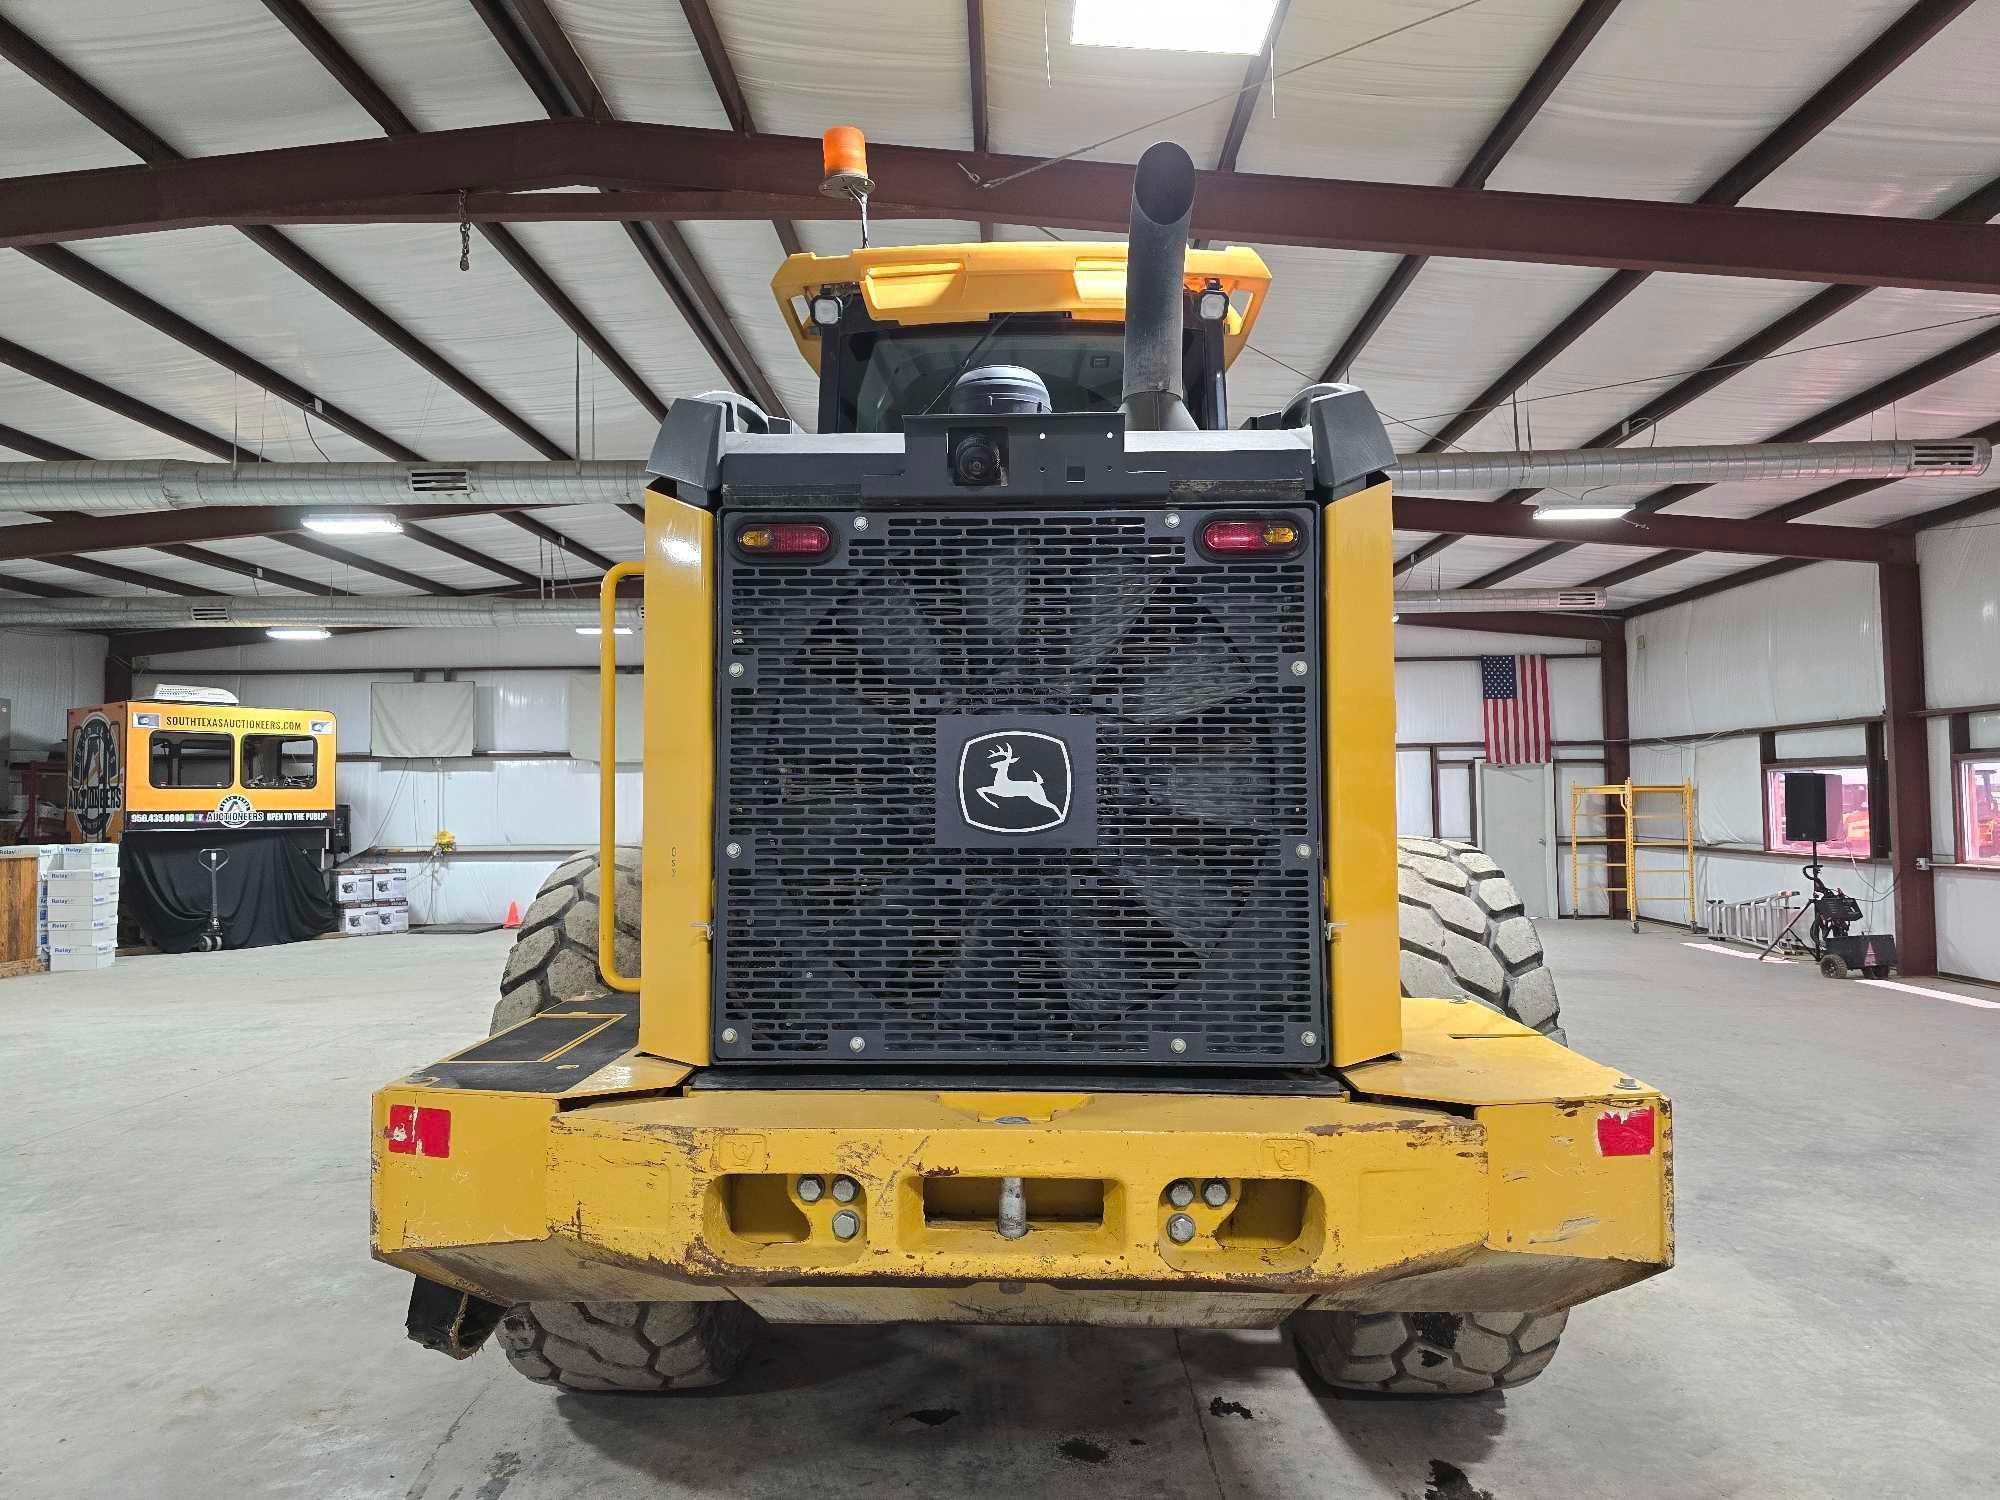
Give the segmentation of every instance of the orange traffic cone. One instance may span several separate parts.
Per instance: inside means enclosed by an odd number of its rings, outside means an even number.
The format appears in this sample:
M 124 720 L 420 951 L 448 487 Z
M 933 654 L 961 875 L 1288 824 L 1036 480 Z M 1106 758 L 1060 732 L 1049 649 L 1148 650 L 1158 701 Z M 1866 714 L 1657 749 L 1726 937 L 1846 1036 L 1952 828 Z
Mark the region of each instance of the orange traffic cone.
M 518 902 L 510 901 L 502 926 L 508 929 L 520 928 L 522 920 Z

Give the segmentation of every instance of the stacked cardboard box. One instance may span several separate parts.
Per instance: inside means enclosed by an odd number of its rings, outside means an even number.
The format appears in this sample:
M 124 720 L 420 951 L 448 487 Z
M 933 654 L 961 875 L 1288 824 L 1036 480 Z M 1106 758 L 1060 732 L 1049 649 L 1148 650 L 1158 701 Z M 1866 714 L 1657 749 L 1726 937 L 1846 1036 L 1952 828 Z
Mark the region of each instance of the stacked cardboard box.
M 116 958 L 119 892 L 118 847 L 113 844 L 52 845 L 53 859 L 45 879 L 49 967 L 55 971 L 96 969 L 110 966 Z
M 337 868 L 333 873 L 335 898 L 340 908 L 341 930 L 344 934 L 357 936 L 409 931 L 408 873 L 403 867 L 354 865 Z

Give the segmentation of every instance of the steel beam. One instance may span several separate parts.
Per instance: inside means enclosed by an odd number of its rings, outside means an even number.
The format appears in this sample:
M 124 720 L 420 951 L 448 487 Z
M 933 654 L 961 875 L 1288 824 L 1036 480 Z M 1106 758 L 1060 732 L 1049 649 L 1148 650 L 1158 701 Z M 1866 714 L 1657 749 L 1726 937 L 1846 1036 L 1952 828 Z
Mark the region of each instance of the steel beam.
M 1642 513 L 1633 518 L 1588 522 L 1539 520 L 1527 507 L 1504 507 L 1488 502 L 1396 495 L 1393 502 L 1395 527 L 1409 531 L 1438 531 L 1503 538 L 1540 539 L 1558 533 L 1566 539 L 1554 549 L 1565 551 L 1577 545 L 1683 545 L 1709 550 L 1764 555 L 1854 561 L 1907 560 L 1915 555 L 1893 536 L 1866 528 L 1786 524 L 1782 522 Z
M 421 455 L 348 412 L 107 273 L 84 258 L 58 245 L 26 246 L 19 252 L 40 266 L 291 405 L 389 458 L 407 462 L 421 462 Z
M 1696 201 L 1697 206 L 1720 208 L 1735 205 L 1960 14 L 1973 0 L 1919 0 L 1708 188 Z M 1425 451 L 1447 448 L 1530 378 L 1541 371 L 1636 289 L 1652 268 L 1631 265 L 1601 285 L 1547 335 L 1513 363 L 1464 410 L 1434 433 Z M 1863 281 L 1853 277 L 1826 277 L 1828 281 Z
M 477 384 L 457 370 L 310 255 L 275 230 L 246 220 L 242 231 L 248 239 L 463 398 L 548 459 L 569 456 Z M 10 22 L 0 16 L 0 55 L 150 166 L 125 170 L 141 171 L 185 160 L 170 144 Z
M 2000 293 L 2000 230 L 1940 221 L 1208 172 L 1200 175 L 1193 233 L 1283 244 L 1704 274 Z M 0 244 L 21 244 L 221 222 L 254 222 L 269 212 L 413 194 L 449 193 L 466 184 L 521 192 L 516 218 L 536 218 L 537 188 L 571 186 L 805 193 L 820 180 L 819 142 L 802 137 L 752 136 L 658 124 L 549 120 L 9 180 L 0 184 Z M 1113 230 L 1123 227 L 1132 169 L 1122 164 L 1013 157 L 877 144 L 878 215 L 951 217 Z M 602 215 L 625 214 L 630 199 Z
M 1925 690 L 1923 630 L 1919 566 L 1914 562 L 1882 564 L 1878 570 L 1884 691 L 1884 741 L 1887 758 L 1889 847 L 1899 969 L 1906 976 L 1931 975 L 1937 971 L 1937 932 L 1933 873 L 1929 867 L 1932 848 L 1932 818 Z
M 1616 9 L 1621 0 L 1582 0 L 1573 16 L 1452 185 L 1470 191 L 1484 188 L 1494 169 L 1556 89 Z M 1320 377 L 1322 381 L 1344 380 L 1360 352 L 1392 312 L 1427 261 L 1425 256 L 1404 256 L 1335 352 Z
M 748 389 L 766 410 L 782 416 L 785 409 L 686 239 L 670 222 L 649 225 L 642 216 L 620 221 L 625 235 L 724 377 Z M 614 114 L 585 63 L 545 0 L 471 0 L 476 11 L 551 119 L 611 121 Z M 742 121 L 749 117 L 711 16 L 706 35 L 696 26 L 697 39 L 713 78 L 719 65 L 724 75 L 716 84 L 735 130 L 749 129 L 730 108 L 731 89 Z M 799 248 L 790 224 L 775 225 L 789 254 Z M 720 63 L 708 55 L 712 46 Z M 652 413 L 660 420 L 664 409 Z
M 155 574 L 148 574 L 95 559 L 72 554 L 46 558 L 48 563 L 126 586 L 185 597 L 207 596 L 213 593 L 213 589 L 197 584 L 190 584 Z
M 754 118 L 707 0 L 680 0 L 683 11 L 732 130 L 745 136 L 758 133 Z M 771 223 L 787 255 L 802 253 L 804 247 L 794 224 L 783 218 L 774 218 Z M 976 150 L 986 151 L 984 136 L 984 63 L 975 72 Z M 974 34 L 979 56 L 983 59 L 983 31 Z M 981 0 L 968 0 L 969 9 L 978 5 Z M 540 6 L 546 0 L 533 0 Z
M 0 447 L 9 448 L 21 453 L 32 459 L 54 461 L 88 461 L 88 456 L 4 424 L 0 424 Z
M 540 299 L 575 334 L 628 393 L 658 421 L 664 418 L 665 406 L 638 373 L 518 240 L 502 225 L 481 224 L 481 234 Z M 390 136 L 417 133 L 414 122 L 299 0 L 264 0 L 267 9 L 288 29 L 364 111 Z M 476 7 L 486 14 L 486 0 L 475 0 Z
M 601 572 L 609 570 L 614 564 L 612 560 L 535 518 L 517 511 L 502 513 L 501 518 L 546 543 L 570 554 Z
M 312 596 L 345 597 L 350 591 L 308 578 L 274 569 L 262 564 L 241 560 L 213 550 L 190 545 L 171 544 L 155 549 L 167 554 L 261 582 L 268 582 Z M 214 589 L 201 589 L 196 592 L 213 593 Z
M 1523 634 L 1604 642 L 1615 636 L 1622 639 L 1623 622 L 1617 617 L 1576 612 L 1476 611 L 1460 614 L 1445 612 L 1402 617 L 1397 624 L 1414 628 L 1451 629 L 1500 634 Z
M 0 573 L 0 588 L 34 597 L 54 599 L 78 599 L 94 597 L 87 591 L 83 591 Z
M 6 365 L 65 392 L 224 461 L 253 463 L 263 461 L 257 453 L 50 359 L 11 341 L 0 337 L 0 365 Z
M 1779 559 L 1706 581 L 1674 593 L 1643 601 L 1628 607 L 1623 613 L 1625 618 L 1634 618 L 1661 611 L 1679 604 L 1695 601 L 1784 574 L 1812 564 L 1803 559 Z

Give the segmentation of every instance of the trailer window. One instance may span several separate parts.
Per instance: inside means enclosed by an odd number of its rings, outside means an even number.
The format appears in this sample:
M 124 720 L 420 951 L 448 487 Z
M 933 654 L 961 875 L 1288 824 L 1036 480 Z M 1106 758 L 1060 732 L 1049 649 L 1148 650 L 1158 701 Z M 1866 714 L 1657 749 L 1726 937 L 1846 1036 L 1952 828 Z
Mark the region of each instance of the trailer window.
M 311 737 L 264 734 L 244 735 L 241 742 L 241 785 L 247 789 L 313 789 L 317 780 L 317 744 Z
M 1961 859 L 1967 863 L 2000 867 L 2000 755 L 1986 758 L 1967 758 L 1959 760 L 1957 794 L 1960 824 Z
M 233 740 L 230 735 L 154 731 L 149 738 L 149 783 L 156 788 L 187 788 L 210 789 L 226 788 L 234 785 Z
M 1871 817 L 1868 770 L 1862 766 L 1765 767 L 1766 789 L 1767 849 L 1773 852 L 1811 854 L 1813 846 L 1808 842 L 1787 841 L 1784 837 L 1784 777 L 1787 771 L 1812 770 L 1834 777 L 1840 786 L 1840 826 L 1829 826 L 1827 840 L 1818 845 L 1822 854 L 1865 859 L 1871 857 Z

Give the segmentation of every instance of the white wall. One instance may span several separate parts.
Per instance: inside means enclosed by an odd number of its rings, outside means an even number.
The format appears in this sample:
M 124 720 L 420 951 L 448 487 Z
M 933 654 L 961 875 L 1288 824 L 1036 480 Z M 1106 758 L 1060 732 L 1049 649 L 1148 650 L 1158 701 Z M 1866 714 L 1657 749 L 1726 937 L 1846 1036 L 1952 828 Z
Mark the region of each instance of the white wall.
M 104 636 L 54 632 L 44 633 L 0 632 L 0 698 L 11 699 L 12 753 L 17 758 L 30 757 L 66 743 L 68 710 L 103 702 L 106 643 Z
M 0 824 L 10 831 L 0 834 L 0 843 L 9 841 L 14 823 L 25 809 L 23 792 L 10 764 L 36 759 L 66 744 L 68 710 L 104 701 L 105 637 L 68 633 L 0 632 L 0 699 L 10 700 L 8 744 L 0 747 Z
M 1727 730 L 1879 716 L 1884 706 L 1878 592 L 1871 566 L 1827 562 L 1638 618 L 1628 626 L 1634 779 L 1695 783 L 1698 842 L 1760 850 L 1763 844 L 1760 748 L 1757 737 Z M 1947 708 L 2000 702 L 2000 529 L 1990 517 L 1919 537 L 1928 707 Z M 1936 876 L 1939 967 L 1947 972 L 2000 981 L 2000 873 L 1941 868 Z M 1697 857 L 1698 895 L 1735 900 L 1803 886 L 1798 860 L 1717 851 Z M 1953 857 L 1953 794 L 1947 721 L 1936 717 L 1929 722 L 1932 811 L 1928 850 L 1946 867 Z M 1875 930 L 1894 931 L 1892 880 L 1886 862 L 1828 861 L 1829 882 L 1856 897 Z M 1778 734 L 1779 756 L 1859 763 L 1865 753 L 1865 729 L 1857 726 Z M 1974 719 L 1974 744 L 2000 746 L 2000 714 Z M 1642 914 L 1672 919 L 1665 902 L 1642 902 Z M 1693 742 L 1644 744 L 1655 736 L 1709 735 Z
M 596 843 L 598 778 L 595 760 L 571 756 L 578 723 L 595 735 L 597 641 L 560 627 L 516 631 L 416 630 L 373 632 L 309 644 L 272 643 L 153 658 L 134 683 L 141 694 L 160 681 L 213 685 L 235 692 L 242 702 L 268 706 L 330 709 L 336 717 L 337 798 L 351 806 L 355 861 L 408 867 L 413 922 L 499 920 L 511 901 L 526 909 L 543 878 L 569 853 Z M 478 687 L 473 757 L 441 760 L 356 759 L 372 756 L 371 689 L 376 681 L 440 680 L 443 673 Z M 639 767 L 634 763 L 617 774 L 617 838 L 628 843 L 640 839 Z M 620 678 L 621 760 L 632 751 L 629 708 L 637 678 Z M 438 859 L 410 853 L 365 855 L 362 850 L 427 851 L 441 830 L 454 835 L 458 852 Z M 618 640 L 620 661 L 637 663 L 639 638 Z M 316 669 L 272 672 L 272 666 Z
M 1483 733 L 1479 674 L 1476 661 L 1436 659 L 1497 654 L 1544 654 L 1550 656 L 1551 718 L 1556 740 L 1587 743 L 1558 744 L 1557 755 L 1573 761 L 1597 756 L 1603 729 L 1600 665 L 1594 646 L 1580 641 L 1398 624 L 1396 632 L 1397 762 L 1397 813 L 1399 833 L 1474 839 L 1472 799 L 1467 771 L 1475 775 Z M 1569 788 L 1572 783 L 1592 784 L 1603 780 L 1602 762 L 1592 759 L 1583 764 L 1556 766 L 1555 792 L 1558 833 L 1566 839 L 1569 827 Z M 1584 912 L 1604 912 L 1601 869 L 1584 875 Z M 1441 829 L 1432 826 L 1430 746 L 1439 747 Z M 1565 851 L 1559 861 L 1559 910 L 1570 910 L 1570 866 Z M 1584 863 L 1596 867 L 1600 857 L 1586 853 Z
M 1930 707 L 1945 708 L 2000 703 L 2000 512 L 1922 533 L 1918 543 L 1925 630 L 1926 686 Z M 1949 973 L 2000 980 L 2000 872 L 1943 869 L 1936 876 L 1940 968 Z M 1932 847 L 1941 860 L 1953 857 L 1956 845 L 1948 722 L 1936 717 L 1930 721 L 1933 826 Z M 1973 748 L 2000 750 L 2000 714 L 1973 715 L 1970 728 Z

